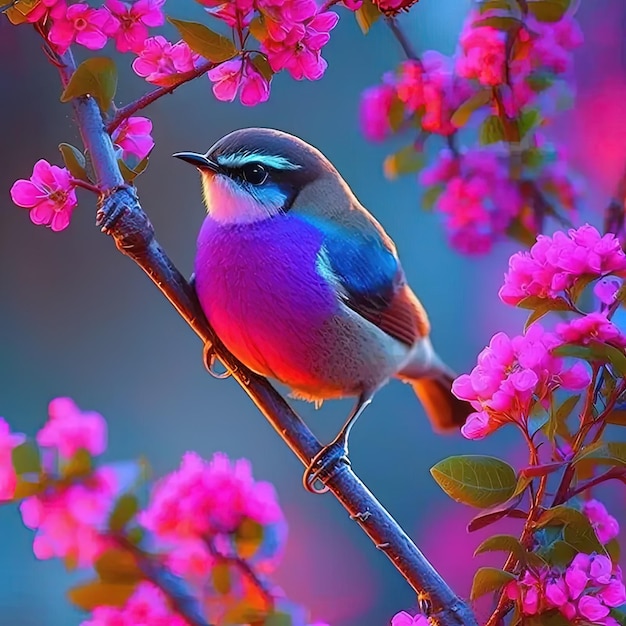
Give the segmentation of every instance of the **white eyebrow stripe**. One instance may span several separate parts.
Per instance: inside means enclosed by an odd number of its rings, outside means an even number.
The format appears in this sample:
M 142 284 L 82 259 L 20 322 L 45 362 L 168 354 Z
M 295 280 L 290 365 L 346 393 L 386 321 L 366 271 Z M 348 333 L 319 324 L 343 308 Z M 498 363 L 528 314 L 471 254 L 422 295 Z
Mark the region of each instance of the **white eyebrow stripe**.
M 268 167 L 279 170 L 296 170 L 301 168 L 301 166 L 290 161 L 285 157 L 277 155 L 271 155 L 253 152 L 239 152 L 234 154 L 224 155 L 219 155 L 217 158 L 218 163 L 225 167 L 239 168 L 250 163 L 259 163 Z

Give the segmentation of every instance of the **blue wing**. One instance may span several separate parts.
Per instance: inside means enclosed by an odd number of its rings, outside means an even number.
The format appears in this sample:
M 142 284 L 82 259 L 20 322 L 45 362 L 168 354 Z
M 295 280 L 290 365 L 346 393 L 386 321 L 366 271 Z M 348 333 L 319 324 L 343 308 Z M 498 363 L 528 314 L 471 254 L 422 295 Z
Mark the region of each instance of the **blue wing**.
M 346 233 L 342 226 L 334 223 L 312 221 L 307 215 L 307 221 L 314 222 L 324 235 L 324 242 L 319 258 L 322 271 L 330 272 L 345 304 L 353 310 L 391 336 L 408 345 L 413 345 L 418 338 L 428 333 L 426 315 L 408 286 L 400 262 L 389 244 L 376 228 Z

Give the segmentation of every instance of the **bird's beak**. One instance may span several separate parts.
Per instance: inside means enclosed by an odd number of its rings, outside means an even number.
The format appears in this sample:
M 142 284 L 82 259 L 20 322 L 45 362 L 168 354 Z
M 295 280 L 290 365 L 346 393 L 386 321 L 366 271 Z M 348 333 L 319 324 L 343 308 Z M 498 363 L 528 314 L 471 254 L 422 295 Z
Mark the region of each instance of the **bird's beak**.
M 220 172 L 220 165 L 210 159 L 205 155 L 191 152 L 180 152 L 172 155 L 173 156 L 189 163 L 201 170 L 210 170 L 214 172 Z

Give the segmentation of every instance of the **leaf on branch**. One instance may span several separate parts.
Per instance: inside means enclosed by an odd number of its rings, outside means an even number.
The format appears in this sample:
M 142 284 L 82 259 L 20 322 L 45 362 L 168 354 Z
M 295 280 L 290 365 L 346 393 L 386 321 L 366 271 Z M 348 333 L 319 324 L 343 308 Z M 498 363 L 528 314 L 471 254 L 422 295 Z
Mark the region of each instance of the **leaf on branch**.
M 540 22 L 557 22 L 561 20 L 571 5 L 571 0 L 536 0 L 527 2 L 528 11 Z
M 621 377 L 626 377 L 626 354 L 613 346 L 595 341 L 591 341 L 585 346 L 576 344 L 568 343 L 553 349 L 553 354 L 560 356 L 566 356 L 579 358 L 591 362 L 595 362 L 610 363 Z
M 479 5 L 479 9 L 480 13 L 485 13 L 489 11 L 496 10 L 510 10 L 510 4 L 508 0 L 487 0 Z
M 128 493 L 119 497 L 109 517 L 108 523 L 108 527 L 113 533 L 121 532 L 134 517 L 139 509 L 139 504 L 136 496 Z
M 445 189 L 445 186 L 441 184 L 437 184 L 430 187 L 426 189 L 422 196 L 422 208 L 425 210 L 432 210 L 437 201 Z
M 505 507 L 501 507 L 478 515 L 471 520 L 467 527 L 468 532 L 474 532 L 494 523 L 507 516 L 526 519 L 528 514 L 516 508 L 522 498 L 523 491 L 530 484 L 531 480 L 527 478 L 523 478 L 525 485 L 518 484 L 516 490 L 517 494 L 514 498 L 511 504 Z
M 228 60 L 237 55 L 238 51 L 233 42 L 229 39 L 213 31 L 203 24 L 191 21 L 180 20 L 168 17 L 168 21 L 174 25 L 179 32 L 182 38 L 194 52 L 213 62 L 218 63 Z
M 530 466 L 522 469 L 519 473 L 527 477 L 532 477 L 530 478 L 545 476 L 555 472 L 563 468 L 568 462 L 562 461 L 558 461 L 560 462 L 546 463 L 546 464 Z
M 40 451 L 37 445 L 29 440 L 13 448 L 11 454 L 13 467 L 15 472 L 18 476 L 26 474 L 34 474 L 39 475 L 41 471 L 41 460 Z
M 228 594 L 231 589 L 231 581 L 230 566 L 224 561 L 213 566 L 211 570 L 212 585 L 215 591 L 223 595 Z
M 563 567 L 569 565 L 577 553 L 577 550 L 563 540 L 557 540 L 539 552 L 540 556 L 551 565 L 557 567 Z
M 264 22 L 262 16 L 256 16 L 251 22 L 249 26 L 249 31 L 259 42 L 266 40 L 268 36 L 267 29 Z
M 617 538 L 614 538 L 605 544 L 605 548 L 612 562 L 615 564 L 619 563 L 621 554 L 621 550 L 619 542 Z
M 517 122 L 519 131 L 520 139 L 525 137 L 528 132 L 536 127 L 540 126 L 543 121 L 539 110 L 535 108 L 523 110 L 518 118 Z
M 127 165 L 122 159 L 118 159 L 118 165 L 123 178 L 124 178 L 125 182 L 132 183 L 135 179 L 138 176 L 145 171 L 148 165 L 149 161 L 149 155 L 147 155 L 133 168 Z
M 37 480 L 33 481 L 26 480 L 23 476 L 17 476 L 16 484 L 12 499 L 14 501 L 18 500 L 38 494 L 45 490 L 46 486 L 45 481 L 41 481 Z
M 37 6 L 41 0 L 17 0 L 10 5 L 4 12 L 7 16 L 10 22 L 14 25 L 18 25 L 27 21 L 26 18 Z M 5 2 L 1 3 L 6 6 Z
M 414 145 L 412 144 L 401 149 L 395 153 L 386 157 L 383 166 L 384 172 L 387 178 L 392 180 L 402 175 L 418 172 L 424 166 L 424 157 L 423 153 L 416 150 Z
M 492 94 L 490 90 L 484 89 L 475 93 L 458 107 L 451 118 L 451 123 L 458 128 L 461 128 L 466 125 L 473 113 L 490 102 L 492 98 Z
M 248 624 L 263 623 L 266 613 L 252 606 L 246 600 L 242 600 L 228 609 L 222 619 L 221 623 L 227 626 L 232 626 L 244 624 Z
M 379 8 L 370 0 L 365 0 L 361 6 L 355 13 L 355 17 L 360 28 L 363 34 L 367 34 L 374 23 L 380 18 L 382 14 Z
M 520 28 L 524 25 L 519 19 L 508 16 L 490 16 L 476 21 L 471 25 L 475 28 L 482 27 L 489 27 L 503 31 L 512 31 Z
M 249 559 L 254 556 L 263 542 L 264 530 L 263 526 L 256 521 L 249 518 L 244 518 L 235 531 L 234 536 L 234 541 L 238 556 L 243 559 Z
M 551 406 L 550 411 L 550 418 L 543 430 L 545 435 L 550 441 L 554 441 L 556 434 L 569 438 L 569 434 L 566 423 L 569 417 L 581 398 L 580 394 L 567 397 L 555 410 L 554 401 Z
M 87 174 L 85 167 L 85 159 L 81 151 L 73 145 L 66 143 L 62 143 L 58 146 L 62 156 L 62 157 L 66 167 L 74 178 L 88 182 L 91 182 Z
M 487 508 L 505 502 L 513 495 L 517 482 L 515 471 L 510 465 L 501 460 L 491 456 L 469 455 L 449 457 L 441 461 L 431 468 L 431 474 L 440 487 L 453 499 L 462 503 L 479 508 Z
M 574 458 L 572 462 L 577 464 L 583 461 L 594 461 L 595 464 L 608 465 L 622 467 L 626 467 L 626 443 L 616 442 L 598 442 L 582 449 Z
M 565 299 L 561 297 L 555 298 L 546 298 L 542 299 L 541 303 L 537 305 L 529 316 L 525 323 L 524 330 L 526 331 L 531 324 L 537 321 L 550 312 L 557 311 L 567 311 L 571 310 L 571 307 Z M 532 242 L 534 245 L 535 239 L 534 234 L 532 237 Z M 532 246 L 529 239 L 528 243 Z
M 506 234 L 513 239 L 521 243 L 525 246 L 530 248 L 536 241 L 536 233 L 531 230 L 520 218 L 521 217 L 517 216 L 511 220 L 506 230 Z M 526 299 L 536 297 L 534 296 L 530 296 Z M 521 307 L 521 304 L 517 305 Z M 528 308 L 534 308 L 533 306 Z
M 95 99 L 102 112 L 106 113 L 110 107 L 116 92 L 118 78 L 116 65 L 113 60 L 107 57 L 92 57 L 81 63 L 72 75 L 69 82 L 61 96 L 61 102 L 69 102 L 74 98 L 89 95 Z
M 563 527 L 563 540 L 578 552 L 583 552 L 588 553 L 597 552 L 600 554 L 605 554 L 605 549 L 599 541 L 591 524 L 585 515 L 578 510 L 562 505 L 549 509 L 542 514 L 536 522 L 536 526 L 540 528 L 551 526 Z
M 470 595 L 470 599 L 473 601 L 486 594 L 497 590 L 501 588 L 507 583 L 515 579 L 514 575 L 497 568 L 487 567 L 481 567 L 476 572 L 473 579 Z
M 263 623 L 263 626 L 293 626 L 293 619 L 291 615 L 287 613 L 283 612 L 275 612 L 267 616 L 267 617 Z
M 92 471 L 92 458 L 88 451 L 84 449 L 79 449 L 63 466 L 61 472 L 62 478 L 69 480 L 80 478 L 90 475 Z
M 112 548 L 103 553 L 96 561 L 94 567 L 100 578 L 103 582 L 121 584 L 130 584 L 135 583 L 142 579 L 143 575 L 137 563 L 135 556 L 127 550 L 119 548 Z
M 626 410 L 622 409 L 620 410 L 614 410 L 607 416 L 606 421 L 609 424 L 619 425 L 622 426 L 626 426 Z
M 492 115 L 487 117 L 481 125 L 479 131 L 479 141 L 481 145 L 487 145 L 504 141 L 505 139 L 505 134 L 503 122 L 497 115 Z
M 106 606 L 123 607 L 134 591 L 137 583 L 124 583 L 118 584 L 105 582 L 96 580 L 71 588 L 68 593 L 68 598 L 74 605 L 87 611 L 92 611 L 99 606 Z
M 567 291 L 571 299 L 574 303 L 578 302 L 583 292 L 588 285 L 597 278 L 595 275 L 584 274 L 577 278 L 573 285 Z
M 271 67 L 265 56 L 261 54 L 257 54 L 252 57 L 252 63 L 257 70 L 264 78 L 268 82 L 273 78 L 274 72 Z
M 484 540 L 474 551 L 474 556 L 487 552 L 499 551 L 503 551 L 511 553 L 520 561 L 526 563 L 527 551 L 517 538 L 511 535 L 495 535 Z
M 621 626 L 626 626 L 626 612 L 614 608 L 610 610 L 610 614 L 620 625 Z
M 391 103 L 388 115 L 388 119 L 391 129 L 395 132 L 399 130 L 403 123 L 405 118 L 405 108 L 404 104 L 398 97 L 394 97 Z

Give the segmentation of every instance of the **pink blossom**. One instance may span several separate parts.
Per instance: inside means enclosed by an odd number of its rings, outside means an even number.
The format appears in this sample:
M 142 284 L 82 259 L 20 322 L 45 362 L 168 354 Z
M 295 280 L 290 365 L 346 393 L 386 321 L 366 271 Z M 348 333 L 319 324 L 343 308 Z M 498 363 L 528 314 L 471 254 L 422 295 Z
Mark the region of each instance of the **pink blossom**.
M 27 498 L 21 502 L 20 509 L 24 524 L 37 532 L 33 546 L 35 556 L 40 559 L 47 559 L 55 557 L 75 559 L 80 566 L 90 566 L 99 555 L 110 546 L 109 542 L 102 534 L 117 493 L 117 480 L 112 469 L 102 466 L 91 475 L 88 482 L 72 485 L 59 489 L 50 489 L 40 495 Z
M 443 150 L 440 154 L 439 160 L 421 172 L 419 180 L 424 185 L 443 183 L 445 186 L 434 207 L 443 215 L 444 224 L 451 242 L 456 249 L 465 254 L 481 254 L 489 251 L 494 242 L 505 237 L 506 230 L 513 218 L 517 216 L 523 205 L 523 199 L 517 185 L 510 178 L 506 163 L 496 151 L 485 149 L 474 149 L 455 156 L 448 150 Z
M 97 50 L 104 47 L 108 38 L 106 33 L 111 23 L 111 16 L 104 8 L 91 8 L 84 2 L 67 6 L 58 3 L 51 12 L 52 22 L 48 35 L 48 39 L 60 54 L 64 53 L 74 41 L 79 44 L 91 50 Z
M 205 542 L 201 539 L 185 539 L 187 540 L 177 541 L 174 549 L 168 552 L 167 563 L 171 570 L 177 575 L 191 581 L 198 581 L 200 584 L 206 581 L 215 563 L 215 559 L 209 552 Z
M 213 83 L 213 91 L 217 99 L 223 101 L 233 101 L 239 91 L 240 102 L 246 106 L 254 106 L 269 99 L 270 85 L 247 57 L 243 59 L 239 58 L 224 62 L 207 72 L 208 77 Z
M 602 235 L 592 226 L 586 224 L 577 229 L 570 229 L 567 234 L 558 230 L 553 236 L 539 235 L 536 242 L 529 251 L 516 253 L 510 259 L 504 285 L 499 292 L 500 299 L 507 304 L 517 305 L 527 296 L 536 296 L 542 298 L 556 298 L 565 290 L 571 288 L 579 278 L 586 276 L 599 278 L 612 273 L 626 273 L 626 256 L 621 248 L 619 241 L 613 234 Z
M 539 577 L 529 571 L 525 571 L 521 578 L 517 581 L 512 581 L 504 588 L 508 598 L 517 601 L 520 605 L 521 610 L 524 615 L 534 615 L 540 612 L 540 605 L 542 590 L 544 583 L 545 573 L 541 573 Z
M 476 439 L 483 437 L 509 422 L 525 423 L 535 403 L 548 400 L 557 388 L 574 390 L 584 388 L 590 383 L 590 375 L 583 363 L 576 363 L 568 370 L 561 359 L 552 355 L 552 349 L 561 343 L 557 336 L 544 330 L 540 324 L 534 323 L 527 329 L 526 334 L 512 338 L 501 332 L 494 335 L 489 345 L 478 356 L 478 363 L 470 373 L 459 376 L 453 383 L 453 392 L 457 397 L 469 401 L 477 412 L 470 416 L 462 431 L 467 438 Z
M 194 63 L 199 56 L 192 52 L 188 45 L 183 40 L 173 44 L 160 35 L 144 40 L 142 49 L 138 51 L 139 56 L 132 62 L 132 67 L 136 74 L 146 79 L 147 82 L 160 85 L 170 84 L 174 75 L 187 73 L 194 70 Z
M 462 31 L 459 41 L 462 53 L 457 57 L 456 70 L 461 77 L 475 79 L 480 83 L 487 86 L 493 86 L 502 84 L 505 78 L 506 56 L 506 33 L 491 27 L 474 27 L 473 23 L 477 15 L 473 12 Z
M 150 530 L 165 538 L 188 539 L 219 533 L 233 532 L 245 517 L 264 525 L 282 522 L 282 514 L 273 487 L 268 483 L 254 481 L 249 461 L 239 460 L 233 463 L 223 454 L 216 454 L 210 462 L 206 462 L 195 453 L 189 452 L 184 455 L 180 468 L 162 479 L 154 488 L 149 506 L 141 515 L 141 523 Z
M 25 436 L 19 433 L 12 433 L 8 424 L 4 419 L 0 417 L 0 502 L 12 499 L 14 494 L 17 480 L 12 461 L 12 450 L 16 447 L 24 442 Z
M 401 63 L 398 69 L 398 75 L 396 81 L 396 90 L 398 99 L 403 103 L 408 111 L 412 113 L 416 112 L 419 108 L 425 105 L 424 86 L 424 82 L 429 79 L 425 75 L 424 67 L 420 61 L 408 60 Z
M 343 4 L 347 9 L 352 11 L 356 11 L 362 6 L 363 2 L 363 0 L 343 0 Z
M 393 86 L 385 84 L 367 88 L 361 95 L 360 112 L 360 120 L 362 132 L 371 141 L 382 141 L 389 135 L 391 128 L 389 121 L 389 116 L 395 95 L 395 90 Z
M 600 590 L 598 595 L 604 604 L 610 607 L 616 607 L 620 606 L 626 602 L 626 590 L 624 584 L 619 577 L 613 577 L 606 585 L 603 589 Z
M 548 602 L 555 607 L 562 607 L 568 603 L 569 597 L 568 588 L 561 576 L 548 581 L 545 587 L 545 595 Z
M 141 52 L 144 48 L 144 43 L 149 35 L 149 28 L 164 25 L 165 19 L 162 8 L 165 0 L 137 0 L 132 3 L 123 2 L 119 0 L 106 0 L 106 6 L 114 19 L 109 23 L 107 34 L 115 39 L 117 49 L 121 52 Z
M 599 621 L 609 614 L 609 608 L 602 604 L 599 598 L 588 595 L 583 595 L 578 602 L 578 611 L 581 616 L 593 623 Z
M 104 418 L 96 412 L 82 412 L 71 398 L 60 397 L 51 401 L 49 405 L 49 420 L 37 435 L 37 441 L 40 446 L 56 448 L 60 456 L 69 460 L 78 450 L 83 449 L 94 455 L 101 455 L 106 448 L 107 428 Z
M 391 626 L 428 626 L 429 622 L 427 617 L 424 615 L 419 613 L 413 616 L 403 610 L 394 616 L 391 621 Z
M 594 583 L 607 584 L 611 579 L 613 566 L 610 558 L 604 555 L 596 555 L 591 558 L 589 569 L 589 576 Z
M 64 8 L 56 10 L 60 11 L 66 8 L 66 0 L 40 0 L 28 14 L 26 17 L 26 22 L 32 23 L 37 22 L 48 15 L 54 9 L 61 6 Z
M 614 277 L 606 277 L 596 282 L 593 290 L 594 294 L 600 301 L 603 305 L 610 305 L 614 303 L 617 298 L 618 292 L 621 286 L 621 281 Z
M 47 225 L 54 231 L 64 230 L 69 224 L 73 210 L 77 204 L 76 194 L 71 175 L 67 169 L 52 165 L 45 160 L 41 159 L 35 164 L 32 175 L 29 180 L 21 179 L 15 182 L 10 191 L 13 202 L 18 206 L 30 209 L 30 218 L 33 223 Z
M 207 8 L 207 12 L 213 16 L 224 21 L 225 23 L 234 28 L 238 28 L 242 29 L 248 27 L 254 16 L 254 4 L 253 0 L 237 0 L 229 2 L 222 0 L 196 0 Z
M 566 323 L 559 323 L 556 328 L 557 335 L 561 337 L 564 342 L 571 343 L 576 343 L 586 345 L 591 341 L 611 344 L 621 348 L 626 348 L 626 338 L 617 327 L 603 313 L 596 312 L 574 319 Z
M 148 118 L 138 116 L 125 119 L 115 130 L 112 135 L 112 139 L 113 143 L 122 149 L 122 158 L 126 160 L 133 155 L 140 161 L 148 155 L 154 146 L 154 142 L 151 135 L 152 129 L 152 122 Z
M 619 535 L 619 525 L 616 519 L 610 515 L 604 505 L 597 500 L 591 499 L 583 503 L 582 512 L 587 516 L 595 531 L 599 541 L 604 545 Z
M 584 39 L 580 27 L 571 14 L 567 14 L 562 19 L 555 23 L 546 23 L 540 22 L 531 17 L 527 23 L 530 30 L 537 35 L 533 38 L 530 50 L 530 60 L 535 68 L 551 71 L 558 75 L 570 71 L 573 63 L 571 52 L 582 44 Z
M 142 581 L 137 586 L 133 594 L 122 608 L 105 606 L 96 607 L 90 619 L 82 622 L 80 626 L 128 626 L 141 624 L 159 626 L 187 626 L 187 622 L 177 613 L 172 610 L 166 596 L 157 586 L 150 582 Z

